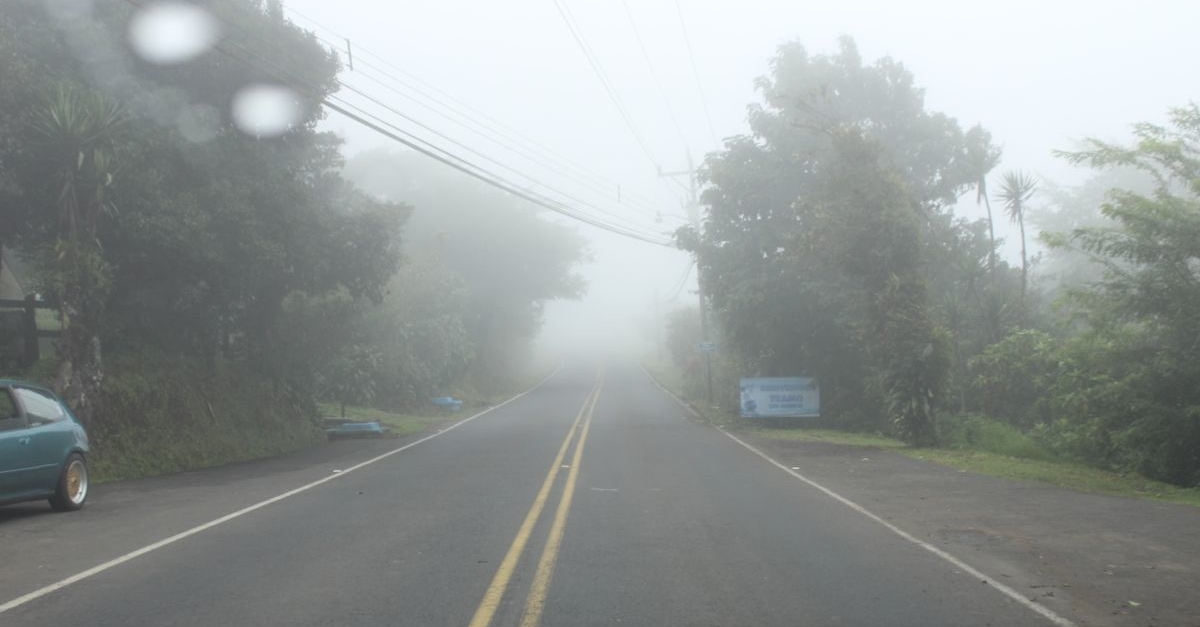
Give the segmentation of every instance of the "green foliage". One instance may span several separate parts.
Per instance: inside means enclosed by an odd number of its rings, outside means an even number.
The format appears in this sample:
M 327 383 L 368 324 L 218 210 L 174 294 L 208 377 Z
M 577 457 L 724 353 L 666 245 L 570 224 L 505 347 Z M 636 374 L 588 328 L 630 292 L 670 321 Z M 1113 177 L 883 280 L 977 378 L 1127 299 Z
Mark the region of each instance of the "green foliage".
M 810 56 L 798 43 L 782 46 L 772 64 L 772 75 L 757 82 L 766 104 L 750 107 L 751 135 L 729 139 L 723 152 L 710 156 L 701 172 L 708 185 L 702 199 L 709 209 L 703 233 L 679 232 L 679 245 L 696 252 L 725 342 L 747 374 L 812 374 L 821 380 L 823 412 L 844 424 L 877 429 L 892 422 L 904 436 L 926 445 L 935 439 L 934 414 L 949 363 L 951 345 L 967 348 L 965 317 L 953 342 L 939 329 L 926 278 L 935 272 L 939 289 L 959 281 L 943 269 L 959 265 L 943 263 L 972 231 L 948 217 L 947 207 L 991 166 L 989 136 L 980 128 L 965 135 L 949 116 L 925 111 L 922 92 L 902 65 L 887 58 L 865 65 L 848 37 L 836 55 Z M 981 156 L 984 162 L 967 167 L 969 155 Z M 991 248 L 984 239 L 981 256 L 985 261 Z
M 1194 384 L 1200 377 L 1200 354 L 1194 349 L 1200 332 L 1200 281 L 1196 278 L 1200 262 L 1200 108 L 1195 105 L 1173 110 L 1169 128 L 1144 123 L 1134 127 L 1137 145 L 1127 148 L 1089 139 L 1085 150 L 1065 155 L 1072 161 L 1104 168 L 1123 166 L 1142 170 L 1157 182 L 1152 196 L 1114 189 L 1101 211 L 1111 222 L 1107 228 L 1080 228 L 1070 236 L 1076 245 L 1095 256 L 1104 268 L 1103 278 L 1093 286 L 1073 292 L 1072 313 L 1086 320 L 1088 327 L 1068 348 L 1069 366 L 1059 380 L 1052 402 L 1056 418 L 1039 434 L 1053 446 L 1114 469 L 1139 471 L 1149 476 L 1187 486 L 1200 485 L 1200 389 Z
M 360 155 L 346 163 L 345 176 L 373 196 L 405 201 L 414 207 L 406 234 L 410 247 L 420 250 L 420 259 L 439 269 L 431 276 L 444 284 L 422 292 L 421 298 L 442 302 L 432 290 L 441 289 L 458 303 L 458 314 L 435 324 L 445 331 L 425 330 L 447 338 L 450 361 L 456 367 L 462 352 L 454 326 L 461 323 L 471 355 L 466 375 L 482 392 L 512 388 L 518 363 L 526 358 L 530 343 L 541 327 L 543 306 L 548 300 L 579 297 L 585 285 L 574 269 L 586 256 L 583 239 L 578 233 L 558 222 L 551 221 L 537 209 L 412 153 L 373 151 Z M 421 376 L 416 387 L 438 378 Z
M 1059 457 L 1041 443 L 1038 439 L 1009 424 L 995 420 L 979 414 L 951 414 L 943 417 L 938 426 L 941 444 L 949 449 L 980 451 L 1021 459 L 1051 460 Z
M 306 425 L 294 429 L 286 415 L 308 415 L 317 387 L 316 371 L 359 339 L 364 312 L 380 301 L 401 260 L 400 233 L 409 212 L 405 206 L 377 201 L 348 185 L 340 176 L 339 139 L 313 130 L 322 113 L 313 99 L 336 89 L 337 57 L 271 7 L 255 0 L 215 0 L 204 7 L 237 28 L 223 34 L 222 43 L 258 57 L 312 88 L 299 123 L 282 137 L 261 140 L 238 132 L 227 109 L 237 90 L 270 79 L 270 74 L 211 52 L 183 65 L 159 66 L 139 61 L 127 44 L 127 25 L 136 7 L 121 3 L 96 3 L 87 21 L 57 21 L 39 0 L 12 0 L 0 18 L 0 237 L 42 268 L 35 290 L 62 296 L 64 320 L 60 377 L 99 409 L 90 427 L 98 436 L 101 466 L 123 476 L 143 470 L 156 472 L 272 452 L 313 441 Z M 374 364 L 343 354 L 358 370 L 353 398 L 375 383 Z M 112 379 L 100 370 L 100 344 L 122 362 Z M 184 378 L 210 382 L 222 395 L 214 400 L 179 382 Z M 224 407 L 225 398 L 239 403 L 233 413 L 198 410 Z M 278 447 L 265 436 L 286 431 Z M 155 348 L 144 364 L 131 359 L 148 351 Z M 186 436 L 188 449 L 167 440 Z M 176 459 L 148 458 L 156 450 Z M 89 52 L 105 59 L 99 66 Z
M 1038 238 L 1049 248 L 1040 254 L 1035 273 L 1041 283 L 1057 289 L 1082 287 L 1103 279 L 1103 266 L 1094 255 L 1079 248 L 1072 239 L 1072 234 L 1079 229 L 1108 227 L 1109 223 L 1101 210 L 1113 190 L 1124 190 L 1145 196 L 1154 194 L 1154 178 L 1136 169 L 1127 167 L 1101 168 L 1082 183 L 1075 186 L 1058 186 L 1049 181 L 1043 181 L 1042 189 L 1045 202 L 1030 206 L 1026 214 L 1030 222 L 1039 231 Z
M 98 416 L 89 433 L 93 441 L 92 468 L 97 480 L 110 480 L 175 472 L 298 450 L 324 440 L 313 403 L 296 390 L 279 387 L 241 364 L 222 362 L 213 370 L 197 367 L 196 362 L 147 351 L 110 358 Z
M 466 286 L 462 280 L 434 258 L 417 257 L 409 261 L 390 282 L 387 295 L 381 306 L 367 313 L 363 325 L 364 339 L 381 352 L 380 364 L 374 373 L 377 402 L 384 407 L 410 409 L 422 408 L 430 397 L 450 394 L 449 389 L 460 385 L 474 358 L 474 348 L 467 326 L 468 304 Z
M 994 281 L 997 263 L 995 251 L 996 245 L 994 222 L 987 185 L 987 175 L 999 164 L 1002 154 L 1001 150 L 991 145 L 991 134 L 977 124 L 966 133 L 966 147 L 964 163 L 975 180 L 974 185 L 976 192 L 976 203 L 986 207 L 989 244 L 987 260 L 987 270 Z
M 970 360 L 970 367 L 973 377 L 971 384 L 972 397 L 985 414 L 1020 429 L 1028 429 L 1051 420 L 1048 395 L 1057 385 L 1062 367 L 1059 342 L 1048 334 L 1035 330 L 1022 330 L 989 347 L 981 354 Z
M 699 310 L 695 307 L 689 307 L 672 311 L 668 315 L 666 345 L 672 361 L 678 368 L 690 368 L 701 359 L 696 347 L 703 339 L 701 335 Z
M 374 347 L 363 345 L 353 345 L 344 348 L 322 369 L 319 375 L 324 392 L 323 396 L 338 401 L 341 408 L 341 415 L 345 416 L 345 406 L 353 403 L 368 404 L 375 398 L 375 374 L 379 369 L 382 357 Z
M 1115 473 L 1063 460 L 1039 460 L 971 450 L 925 449 L 901 449 L 901 453 L 923 460 L 931 461 L 967 471 L 1026 481 L 1038 481 L 1081 491 L 1137 498 L 1144 498 L 1200 506 L 1200 490 L 1183 488 L 1147 479 L 1137 475 Z
M 894 433 L 904 441 L 919 447 L 937 445 L 938 439 L 935 412 L 935 403 L 950 365 L 949 343 L 944 332 L 934 327 L 924 300 L 924 288 L 920 283 L 893 278 L 877 299 L 881 331 L 873 346 L 879 355 L 878 377 Z
M 1026 245 L 1025 216 L 1028 205 L 1036 190 L 1036 179 L 1029 175 L 1019 171 L 1009 171 L 1004 174 L 999 195 L 1009 216 L 1011 221 L 1017 223 L 1021 240 L 1021 276 L 1020 309 L 1021 321 L 1023 325 L 1026 319 L 1027 279 L 1029 266 Z
M 29 200 L 57 217 L 52 246 L 41 245 L 44 286 L 61 301 L 63 328 L 59 345 L 60 369 L 54 386 L 85 424 L 90 423 L 94 412 L 94 400 L 103 376 L 100 337 L 105 303 L 111 289 L 111 271 L 96 235 L 101 213 L 112 209 L 107 197 L 115 169 L 115 151 L 120 144 L 120 130 L 127 120 L 121 105 L 97 91 L 69 83 L 59 83 L 49 98 L 37 107 L 30 118 L 32 164 L 27 172 Z

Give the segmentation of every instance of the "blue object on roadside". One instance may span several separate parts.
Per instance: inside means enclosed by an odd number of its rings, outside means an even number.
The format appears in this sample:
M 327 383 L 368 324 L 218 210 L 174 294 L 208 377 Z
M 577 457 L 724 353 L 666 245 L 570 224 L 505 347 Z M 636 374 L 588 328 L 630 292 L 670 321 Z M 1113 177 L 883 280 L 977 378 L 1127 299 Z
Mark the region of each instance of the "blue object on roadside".
M 325 429 L 326 434 L 331 438 L 370 437 L 380 437 L 386 434 L 389 430 L 377 421 L 369 421 L 367 422 L 346 422 L 330 428 Z
M 456 412 L 462 409 L 463 401 L 452 397 L 436 397 L 429 400 L 432 404 L 452 412 Z

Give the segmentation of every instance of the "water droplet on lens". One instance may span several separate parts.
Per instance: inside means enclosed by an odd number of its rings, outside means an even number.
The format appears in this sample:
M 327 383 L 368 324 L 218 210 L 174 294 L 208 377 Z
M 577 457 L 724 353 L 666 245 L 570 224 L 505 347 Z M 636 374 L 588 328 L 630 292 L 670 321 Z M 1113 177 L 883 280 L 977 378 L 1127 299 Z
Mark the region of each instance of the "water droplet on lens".
M 138 12 L 130 22 L 128 34 L 131 45 L 136 53 L 148 62 L 159 64 L 177 64 L 192 60 L 210 49 L 216 43 L 219 33 L 219 27 L 216 19 L 203 8 L 188 3 L 166 0 L 149 5 Z
M 240 130 L 248 134 L 260 137 L 269 137 L 284 134 L 300 121 L 303 111 L 298 95 L 290 89 L 279 85 L 259 84 L 242 88 L 234 97 L 232 103 L 232 116 L 235 123 Z

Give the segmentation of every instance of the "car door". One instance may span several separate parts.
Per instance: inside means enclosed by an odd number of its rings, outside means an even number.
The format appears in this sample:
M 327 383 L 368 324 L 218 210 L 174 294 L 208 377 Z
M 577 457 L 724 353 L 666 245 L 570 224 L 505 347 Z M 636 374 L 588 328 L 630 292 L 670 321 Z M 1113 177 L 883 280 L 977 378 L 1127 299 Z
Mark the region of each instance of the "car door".
M 13 386 L 12 390 L 23 410 L 28 424 L 28 432 L 31 439 L 28 464 L 25 473 L 26 479 L 33 490 L 50 492 L 55 489 L 63 463 L 75 444 L 74 423 L 69 420 L 67 411 L 55 397 L 46 391 L 31 387 Z
M 22 476 L 27 469 L 31 458 L 32 440 L 24 417 L 19 410 L 11 390 L 6 387 L 0 387 L 0 501 L 19 497 L 24 492 Z

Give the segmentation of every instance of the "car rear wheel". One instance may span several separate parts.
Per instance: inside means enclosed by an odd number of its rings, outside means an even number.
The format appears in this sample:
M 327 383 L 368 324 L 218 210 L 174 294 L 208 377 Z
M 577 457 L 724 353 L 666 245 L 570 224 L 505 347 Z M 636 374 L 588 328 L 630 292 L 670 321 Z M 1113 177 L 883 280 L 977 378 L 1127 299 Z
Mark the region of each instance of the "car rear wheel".
M 77 510 L 82 507 L 87 497 L 89 486 L 88 470 L 83 456 L 77 453 L 73 453 L 68 457 L 61 473 L 55 494 L 50 500 L 51 507 L 59 511 L 70 511 Z

